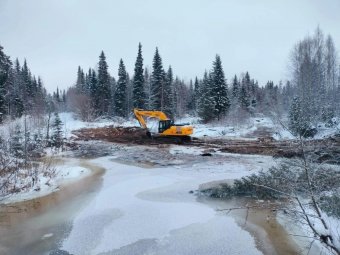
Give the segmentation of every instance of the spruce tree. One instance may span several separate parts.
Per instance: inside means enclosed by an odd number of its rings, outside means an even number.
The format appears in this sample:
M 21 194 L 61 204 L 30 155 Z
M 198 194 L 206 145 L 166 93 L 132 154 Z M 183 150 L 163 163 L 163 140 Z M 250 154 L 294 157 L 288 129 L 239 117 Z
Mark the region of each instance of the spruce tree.
M 169 117 L 173 118 L 174 114 L 174 109 L 173 100 L 174 102 L 173 93 L 173 74 L 171 66 L 170 65 L 165 77 L 163 92 L 163 110 Z
M 26 111 L 30 111 L 32 109 L 33 105 L 34 89 L 33 90 L 32 77 L 30 71 L 27 64 L 27 62 L 25 59 L 21 72 L 22 79 L 23 85 L 22 83 L 23 87 L 24 93 L 23 91 L 24 96 L 23 100 L 24 100 L 25 109 Z
M 232 88 L 232 101 L 234 104 L 238 102 L 239 92 L 239 84 L 236 74 L 233 79 Z
M 145 84 L 144 88 L 145 96 L 145 108 L 147 109 L 151 109 L 151 87 L 150 74 L 148 68 L 146 67 L 144 71 L 144 80 Z
M 163 99 L 164 93 L 163 89 L 164 81 L 164 72 L 161 58 L 158 51 L 157 47 L 155 53 L 153 60 L 153 69 L 151 78 L 150 91 L 150 105 L 152 109 L 158 110 L 162 110 L 163 106 Z
M 200 96 L 199 91 L 200 91 L 198 78 L 196 77 L 195 76 L 194 89 L 194 103 L 193 108 L 194 106 L 194 111 L 197 111 L 198 101 Z
M 213 92 L 211 84 L 211 75 L 208 76 L 207 72 L 205 72 L 202 83 L 200 87 L 200 96 L 198 102 L 198 114 L 199 116 L 205 123 L 210 121 L 214 119 L 215 115 L 215 105 Z
M 17 158 L 21 158 L 21 160 L 24 156 L 24 149 L 23 144 L 24 144 L 23 140 L 23 136 L 22 132 L 21 127 L 18 123 L 15 127 L 14 132 L 11 136 L 10 141 L 10 150 L 13 156 Z
M 80 66 L 78 66 L 77 77 L 76 86 L 76 90 L 77 88 L 78 93 L 83 93 L 85 92 L 84 88 L 85 90 L 85 78 L 83 70 Z
M 5 85 L 4 83 L 0 81 L 0 123 L 1 125 L 4 120 L 7 112 L 7 110 L 5 98 L 6 92 Z
M 187 109 L 191 112 L 195 109 L 195 105 L 194 90 L 194 86 L 192 80 L 190 80 L 188 94 L 188 98 Z
M 97 109 L 97 113 L 100 117 L 102 115 L 107 116 L 109 113 L 111 102 L 111 91 L 110 80 L 110 76 L 108 72 L 108 66 L 107 64 L 105 55 L 103 51 L 102 51 L 100 56 L 99 59 L 100 59 L 98 65 L 98 81 L 96 93 L 95 98 L 95 104 Z
M 125 68 L 125 66 L 122 59 L 120 61 L 118 73 L 118 77 L 117 86 L 115 94 L 115 102 L 114 100 L 115 106 L 115 111 L 116 115 L 122 117 L 126 117 L 127 113 L 127 108 L 126 110 L 127 104 L 127 100 L 126 102 L 127 96 L 127 74 Z
M 56 112 L 55 111 L 54 117 L 54 121 L 52 125 L 53 134 L 52 137 L 52 145 L 55 147 L 60 148 L 63 144 L 63 139 L 62 132 L 63 134 L 62 128 L 63 124 L 61 120 L 60 119 L 59 114 Z
M 6 101 L 5 97 L 6 95 L 6 91 L 5 84 L 8 78 L 9 72 L 11 67 L 11 63 L 9 57 L 5 55 L 3 51 L 3 48 L 0 44 L 0 124 L 2 123 L 5 116 L 7 112 Z
M 16 59 L 14 68 L 13 73 L 13 85 L 12 83 L 13 88 L 13 92 L 11 98 L 11 117 L 13 118 L 20 117 L 23 115 L 24 109 L 24 104 L 23 97 L 24 91 L 22 83 L 21 67 L 19 62 L 18 59 Z
M 213 63 L 213 69 L 211 75 L 211 82 L 214 101 L 215 107 L 215 111 L 214 111 L 218 120 L 228 111 L 230 104 L 230 102 L 228 96 L 228 90 L 227 85 L 225 79 L 224 72 L 222 66 L 221 60 L 219 55 L 216 55 L 215 61 Z
M 145 100 L 146 98 L 144 90 L 144 77 L 143 62 L 142 51 L 142 47 L 141 43 L 139 43 L 137 59 L 136 60 L 134 72 L 132 95 L 133 107 L 136 108 L 144 109 L 145 107 Z
M 95 70 L 91 69 L 91 72 L 89 74 L 89 94 L 91 98 L 93 106 L 97 107 L 96 102 L 96 97 L 98 93 L 98 82 Z
M 132 112 L 133 107 L 134 109 L 133 104 L 132 97 L 133 97 L 132 93 L 133 86 L 133 82 L 130 78 L 129 74 L 126 71 L 126 108 L 127 112 L 126 115 L 127 115 Z
M 248 92 L 247 87 L 245 80 L 245 78 L 243 78 L 241 83 L 241 87 L 239 91 L 239 103 L 242 109 L 248 111 L 249 109 L 250 104 L 250 100 Z
M 248 72 L 247 71 L 244 77 L 244 81 L 247 93 L 249 94 L 247 95 L 251 95 L 251 81 L 250 76 Z

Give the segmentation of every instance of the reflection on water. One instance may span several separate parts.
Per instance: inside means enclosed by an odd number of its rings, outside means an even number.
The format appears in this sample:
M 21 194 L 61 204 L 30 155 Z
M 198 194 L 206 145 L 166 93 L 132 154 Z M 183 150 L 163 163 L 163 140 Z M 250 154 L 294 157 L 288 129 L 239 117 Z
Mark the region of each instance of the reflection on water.
M 99 168 L 84 161 L 80 161 L 80 166 L 91 169 L 92 174 L 72 184 L 63 186 L 60 191 L 35 199 L 9 205 L 0 206 L 0 255 L 28 255 L 49 254 L 49 251 L 57 250 L 60 243 L 70 232 L 72 227 L 71 223 L 73 218 L 79 210 L 83 207 L 94 197 L 100 186 L 102 181 L 101 177 L 105 169 Z M 50 254 L 68 254 L 59 252 Z
M 265 202 L 263 205 L 257 204 L 255 199 L 249 198 L 233 198 L 224 200 L 201 197 L 197 201 L 211 205 L 214 209 L 221 209 L 236 208 L 232 210 L 219 211 L 222 214 L 227 214 L 235 219 L 239 226 L 251 233 L 255 239 L 257 247 L 263 254 L 274 255 L 288 255 L 303 254 L 304 252 L 294 241 L 283 226 L 276 220 L 276 215 L 277 211 L 271 209 L 271 205 L 275 207 L 275 203 Z M 257 206 L 256 208 L 247 210 L 245 206 Z

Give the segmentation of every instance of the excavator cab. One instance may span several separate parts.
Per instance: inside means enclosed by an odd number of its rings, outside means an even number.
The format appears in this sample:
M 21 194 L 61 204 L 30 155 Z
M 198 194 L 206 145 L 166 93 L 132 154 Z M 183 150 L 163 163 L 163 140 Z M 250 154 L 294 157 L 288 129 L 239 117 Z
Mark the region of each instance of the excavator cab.
M 160 120 L 159 123 L 159 133 L 163 133 L 164 131 L 168 129 L 172 126 L 174 125 L 174 124 L 173 120 Z

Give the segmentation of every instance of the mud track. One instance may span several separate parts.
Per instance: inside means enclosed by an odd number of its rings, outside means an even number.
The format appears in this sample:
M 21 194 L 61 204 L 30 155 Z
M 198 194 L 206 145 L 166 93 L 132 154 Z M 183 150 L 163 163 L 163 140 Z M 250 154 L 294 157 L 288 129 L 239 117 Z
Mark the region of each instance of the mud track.
M 200 138 L 202 139 L 193 138 L 192 141 L 180 143 L 186 146 L 191 146 L 200 147 L 217 151 L 232 153 L 266 155 L 277 157 L 283 157 L 287 158 L 298 157 L 302 156 L 298 140 L 293 140 L 277 141 L 268 136 L 260 136 L 249 139 L 234 139 Z M 99 140 L 130 145 L 136 145 L 157 146 L 165 144 L 178 144 L 178 140 L 149 138 L 143 129 L 138 127 L 121 127 L 107 126 L 100 128 L 85 128 L 72 132 L 75 136 L 74 141 L 80 141 Z M 308 140 L 304 142 L 305 151 L 310 155 L 313 155 L 316 161 L 336 164 L 340 164 L 340 136 L 330 138 L 317 140 Z

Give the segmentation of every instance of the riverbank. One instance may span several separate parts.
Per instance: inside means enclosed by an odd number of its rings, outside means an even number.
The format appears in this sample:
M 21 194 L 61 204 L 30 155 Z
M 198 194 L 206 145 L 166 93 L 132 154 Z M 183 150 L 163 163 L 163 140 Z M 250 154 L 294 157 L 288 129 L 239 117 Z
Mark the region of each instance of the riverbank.
M 76 182 L 81 179 L 87 176 L 92 174 L 91 169 L 83 165 L 79 159 L 71 158 L 56 157 L 52 158 L 45 158 L 41 160 L 51 161 L 48 167 L 51 168 L 55 175 L 49 176 L 39 175 L 38 178 L 37 183 L 32 187 L 23 191 L 9 195 L 1 199 L 0 204 L 11 204 L 19 202 L 32 200 L 41 197 L 46 196 L 50 194 L 59 190 L 61 186 L 72 183 Z

